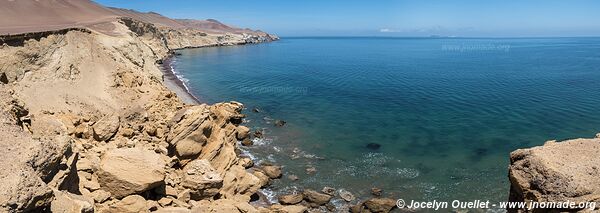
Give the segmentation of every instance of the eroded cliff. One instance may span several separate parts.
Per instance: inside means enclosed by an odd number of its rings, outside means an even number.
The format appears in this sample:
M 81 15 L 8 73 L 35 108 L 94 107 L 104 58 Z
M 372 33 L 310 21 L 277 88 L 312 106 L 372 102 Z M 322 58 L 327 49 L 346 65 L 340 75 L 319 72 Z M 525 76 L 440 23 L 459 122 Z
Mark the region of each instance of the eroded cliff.
M 237 155 L 237 143 L 248 135 L 248 128 L 240 127 L 243 105 L 235 102 L 207 105 L 186 105 L 163 85 L 162 73 L 156 63 L 178 48 L 241 44 L 271 41 L 276 37 L 253 34 L 209 34 L 193 29 L 171 29 L 129 18 L 120 18 L 114 21 L 102 24 L 101 28 L 77 28 L 30 34 L 4 36 L 0 48 L 0 125 L 2 153 L 4 160 L 0 166 L 0 209 L 4 212 L 50 211 L 55 212 L 122 212 L 177 211 L 258 212 L 256 208 L 249 205 L 250 197 L 268 182 L 245 169 L 252 166 L 252 161 Z

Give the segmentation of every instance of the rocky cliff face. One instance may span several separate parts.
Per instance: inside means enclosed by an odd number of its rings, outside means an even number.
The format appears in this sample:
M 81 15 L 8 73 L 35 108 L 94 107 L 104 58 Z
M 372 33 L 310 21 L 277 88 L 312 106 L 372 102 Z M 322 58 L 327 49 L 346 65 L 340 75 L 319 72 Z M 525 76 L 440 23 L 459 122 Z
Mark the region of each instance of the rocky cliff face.
M 527 149 L 518 150 L 511 153 L 511 164 L 509 168 L 509 176 L 511 184 L 510 201 L 541 202 L 594 202 L 600 205 L 600 139 L 596 138 L 594 139 L 578 139 L 561 142 L 550 141 L 543 146 Z M 562 209 L 549 208 L 543 209 L 539 208 L 531 211 L 534 212 L 566 211 Z M 595 212 L 587 207 L 583 208 L 577 208 L 572 210 L 581 210 L 585 212 Z M 528 212 L 524 209 L 509 209 L 510 212 Z M 600 206 L 595 205 L 598 209 Z
M 273 40 L 271 36 L 232 34 L 208 34 L 192 29 L 177 30 L 125 18 L 105 24 L 102 31 L 78 28 L 30 35 L 4 36 L 0 48 L 0 137 L 1 155 L 5 160 L 0 163 L 0 211 L 5 212 L 147 212 L 151 211 L 174 212 L 204 212 L 208 210 L 218 212 L 256 212 L 260 210 L 248 204 L 249 198 L 268 182 L 245 170 L 253 164 L 236 154 L 240 135 L 248 135 L 247 128 L 240 127 L 243 105 L 235 102 L 195 106 L 183 104 L 174 93 L 165 88 L 157 62 L 178 48 L 254 43 Z

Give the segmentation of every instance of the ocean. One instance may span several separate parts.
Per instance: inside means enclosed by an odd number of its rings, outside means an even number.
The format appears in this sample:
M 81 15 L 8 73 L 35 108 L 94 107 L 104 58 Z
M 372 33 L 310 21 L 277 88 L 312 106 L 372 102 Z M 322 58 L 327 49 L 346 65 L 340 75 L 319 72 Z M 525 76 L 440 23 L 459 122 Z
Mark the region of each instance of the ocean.
M 256 139 L 254 146 L 242 147 L 243 152 L 255 158 L 257 164 L 270 162 L 284 166 L 284 178 L 276 181 L 265 192 L 277 194 L 305 188 L 320 189 L 325 186 L 346 189 L 358 197 L 368 198 L 372 187 L 383 188 L 385 196 L 417 201 L 488 200 L 494 202 L 507 200 L 510 184 L 507 177 L 510 151 L 541 145 L 546 141 L 594 136 L 600 129 L 600 38 L 516 38 L 512 39 L 464 38 L 306 38 L 285 38 L 276 42 L 254 45 L 180 50 L 172 65 L 191 92 L 203 102 L 212 103 L 235 100 L 245 104 L 248 128 L 265 130 L 265 139 Z M 275 127 L 276 119 L 287 123 L 282 127 Z M 296 175 L 300 179 L 295 181 L 288 179 L 287 175 Z

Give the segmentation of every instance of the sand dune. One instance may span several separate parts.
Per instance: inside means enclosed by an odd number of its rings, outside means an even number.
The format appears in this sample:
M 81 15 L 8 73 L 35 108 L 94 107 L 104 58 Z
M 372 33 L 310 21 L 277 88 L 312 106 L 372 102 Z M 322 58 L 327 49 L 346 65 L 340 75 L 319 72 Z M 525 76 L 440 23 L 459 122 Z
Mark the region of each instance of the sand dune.
M 55 30 L 74 27 L 81 27 L 103 22 L 110 20 L 114 20 L 116 16 L 112 11 L 91 1 L 85 0 L 45 0 L 41 1 L 31 0 L 0 0 L 0 34 L 17 34 L 22 33 Z
M 118 17 L 129 17 L 143 22 L 152 23 L 159 26 L 177 29 L 186 28 L 191 28 L 208 32 L 223 33 L 246 33 L 253 34 L 259 32 L 229 26 L 215 20 L 196 20 L 186 19 L 178 20 L 169 18 L 157 13 L 151 12 L 146 13 L 133 10 L 105 7 L 88 0 L 0 0 L 0 34 L 18 34 L 32 32 L 49 31 L 77 27 L 87 27 L 113 21 Z

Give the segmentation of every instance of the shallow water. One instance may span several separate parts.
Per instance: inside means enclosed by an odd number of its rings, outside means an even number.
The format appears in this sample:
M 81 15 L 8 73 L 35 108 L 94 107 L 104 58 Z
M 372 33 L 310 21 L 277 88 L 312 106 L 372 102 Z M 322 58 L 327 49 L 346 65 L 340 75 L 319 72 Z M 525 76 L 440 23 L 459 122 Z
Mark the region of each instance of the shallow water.
M 259 159 L 284 165 L 285 175 L 294 174 L 301 178 L 293 183 L 285 178 L 274 183 L 275 192 L 307 187 L 319 189 L 324 186 L 347 189 L 359 196 L 368 196 L 371 187 L 380 187 L 390 196 L 412 200 L 430 200 L 479 199 L 497 201 L 507 200 L 509 186 L 507 175 L 508 157 L 511 150 L 539 145 L 548 140 L 595 136 L 600 127 L 600 38 L 508 39 L 324 38 L 285 38 L 280 41 L 267 44 L 183 50 L 173 63 L 180 75 L 186 78 L 190 89 L 201 101 L 211 103 L 234 100 L 244 103 L 247 107 L 248 125 L 253 128 L 266 128 L 267 139 L 246 150 Z M 274 127 L 272 119 L 286 120 L 287 124 L 283 128 Z M 382 145 L 376 151 L 365 147 L 369 142 Z M 306 167 L 316 167 L 316 174 L 306 174 Z M 251 112 L 256 106 L 261 113 Z

